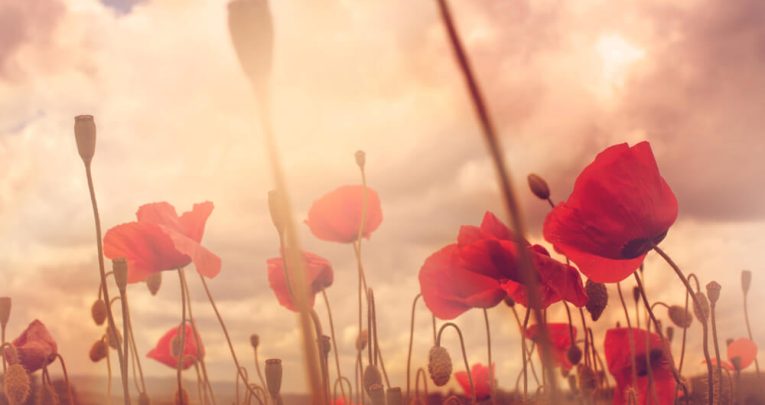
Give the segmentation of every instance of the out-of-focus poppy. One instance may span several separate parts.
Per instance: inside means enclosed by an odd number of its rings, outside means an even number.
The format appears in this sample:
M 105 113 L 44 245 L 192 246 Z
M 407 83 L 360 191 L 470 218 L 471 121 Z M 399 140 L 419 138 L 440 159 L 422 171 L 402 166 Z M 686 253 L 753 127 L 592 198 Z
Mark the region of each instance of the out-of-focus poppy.
M 564 371 L 569 371 L 573 366 L 568 358 L 568 351 L 572 344 L 571 337 L 571 332 L 576 340 L 577 332 L 576 327 L 571 326 L 572 330 L 570 331 L 568 323 L 547 323 L 546 325 L 551 345 L 553 357 L 557 365 Z M 529 326 L 526 330 L 526 338 L 530 339 L 535 342 L 539 343 L 539 328 L 537 324 Z
M 367 238 L 378 228 L 382 221 L 382 211 L 379 196 L 373 189 L 359 185 L 349 185 L 340 187 L 316 200 L 310 208 L 306 222 L 313 234 L 318 238 L 323 240 L 344 243 L 350 243 L 358 240 L 362 219 L 364 215 L 364 226 L 360 236 Z M 362 212 L 366 201 L 366 210 L 363 216 Z
M 491 374 L 489 367 L 479 363 L 477 363 L 472 366 L 470 371 L 474 387 L 475 387 L 476 400 L 484 400 L 490 398 L 491 394 Z M 458 371 L 454 373 L 454 377 L 462 388 L 465 396 L 472 397 L 472 393 L 469 379 L 466 371 Z M 494 365 L 492 365 L 492 372 L 494 368 Z
M 676 383 L 672 373 L 672 358 L 668 347 L 657 334 L 651 333 L 641 329 L 615 328 L 607 331 L 604 343 L 606 360 L 609 371 L 613 376 L 617 386 L 614 392 L 613 405 L 628 404 L 630 387 L 634 389 L 638 404 L 654 404 L 654 391 L 660 405 L 674 404 Z M 637 385 L 633 387 L 633 377 L 632 372 L 633 362 L 635 366 L 637 377 Z M 630 346 L 630 333 L 634 344 L 634 358 Z M 653 383 L 649 382 L 649 364 Z
M 177 368 L 178 364 L 180 348 L 181 330 L 180 326 L 172 328 L 163 335 L 152 350 L 146 356 L 168 366 L 172 368 Z M 204 356 L 205 351 L 200 338 L 198 347 L 197 342 L 197 338 L 191 325 L 187 322 L 185 326 L 184 344 L 183 346 L 181 367 L 186 370 Z
M 315 254 L 308 252 L 303 252 L 305 274 L 309 287 L 309 307 L 313 307 L 315 294 L 330 286 L 333 282 L 333 270 L 329 261 Z M 285 262 L 282 257 L 271 258 L 267 260 L 268 277 L 269 283 L 277 298 L 280 304 L 286 308 L 297 312 L 298 308 L 293 301 L 293 299 L 286 276 Z
M 754 363 L 758 349 L 755 343 L 749 339 L 745 338 L 740 338 L 729 343 L 727 347 L 727 361 L 721 359 L 721 367 L 730 371 L 743 370 L 747 368 Z M 717 363 L 715 358 L 711 358 L 711 362 L 715 367 Z
M 104 255 L 111 259 L 124 258 L 128 261 L 128 282 L 133 283 L 145 280 L 148 276 L 157 272 L 181 268 L 193 262 L 198 272 L 209 278 L 215 277 L 221 270 L 221 259 L 201 245 L 206 222 L 213 209 L 213 204 L 209 202 L 195 204 L 192 210 L 178 216 L 174 207 L 165 202 L 142 205 L 137 212 L 137 221 L 118 225 L 108 230 L 104 238 Z
M 20 364 L 30 373 L 40 369 L 49 364 L 54 360 L 57 353 L 57 344 L 43 323 L 38 320 L 34 320 L 27 327 L 12 343 L 17 352 Z
M 630 147 L 626 144 L 614 145 L 599 153 L 593 162 L 585 168 L 577 178 L 573 192 L 566 201 L 557 205 L 546 218 L 544 226 L 544 236 L 558 251 L 571 259 L 585 275 L 596 282 L 609 283 L 621 281 L 637 269 L 650 249 L 663 240 L 678 214 L 678 205 L 674 194 L 660 173 L 649 143 L 642 142 Z

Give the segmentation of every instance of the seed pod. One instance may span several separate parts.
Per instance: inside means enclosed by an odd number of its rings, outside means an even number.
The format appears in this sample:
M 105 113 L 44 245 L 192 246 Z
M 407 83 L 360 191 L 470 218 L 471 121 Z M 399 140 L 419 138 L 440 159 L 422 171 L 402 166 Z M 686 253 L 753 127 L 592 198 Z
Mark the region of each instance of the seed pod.
M 550 192 L 549 187 L 547 183 L 541 176 L 534 174 L 528 174 L 528 184 L 533 194 L 537 197 L 542 200 L 548 200 L 550 196 Z
M 258 334 L 251 334 L 250 339 L 250 343 L 253 349 L 256 350 L 257 350 L 258 347 L 260 342 Z
M 115 281 L 120 291 L 123 292 L 126 290 L 128 274 L 128 270 L 127 261 L 123 258 L 117 258 L 112 260 L 112 268 Z
M 403 405 L 403 400 L 402 391 L 400 387 L 392 387 L 388 388 L 386 397 L 387 399 L 387 405 Z
M 710 302 L 712 306 L 715 306 L 720 296 L 721 285 L 715 281 L 710 281 L 706 286 L 707 295 Z
M 110 347 L 116 350 L 118 350 L 122 343 L 122 335 L 118 329 L 113 329 L 109 326 L 107 329 L 106 337 L 107 335 L 107 341 Z
M 89 357 L 91 361 L 95 363 L 100 361 L 106 357 L 108 353 L 108 345 L 103 341 L 105 340 L 101 339 L 94 342 L 89 352 Z
M 373 365 L 368 365 L 365 369 L 363 375 L 363 386 L 367 393 L 367 394 L 371 395 L 370 391 L 373 385 L 382 385 L 382 377 L 378 369 Z
M 365 156 L 366 156 L 364 151 L 363 150 L 359 150 L 355 152 L 355 159 L 356 163 L 360 169 L 364 169 L 366 160 Z
M 189 405 L 190 403 L 188 394 L 186 390 L 182 388 L 181 389 L 180 391 L 176 390 L 175 395 L 175 399 L 174 401 L 175 405 Z
M 366 346 L 367 346 L 369 337 L 368 335 L 368 331 L 365 329 L 361 331 L 361 332 L 357 337 L 355 345 L 357 350 L 357 351 L 361 351 L 365 350 Z
M 44 384 L 40 386 L 39 390 L 36 395 L 35 402 L 36 405 L 59 405 L 60 403 L 59 397 L 54 387 L 50 384 Z
M 674 335 L 674 328 L 670 326 L 669 325 L 666 329 L 666 336 L 667 340 L 671 343 L 673 339 Z
M 31 382 L 28 374 L 21 364 L 13 364 L 8 367 L 4 376 L 4 385 L 5 395 L 10 405 L 20 405 L 25 403 L 29 396 L 30 392 Z
M 162 272 L 156 272 L 149 275 L 146 279 L 146 285 L 151 295 L 154 296 L 158 293 L 162 283 Z
M 695 316 L 700 322 L 705 323 L 709 316 L 710 311 L 709 304 L 706 297 L 703 292 L 695 293 L 695 299 L 693 308 Z M 695 303 L 698 302 L 698 305 Z
M 369 387 L 368 391 L 372 404 L 373 405 L 385 405 L 385 392 L 384 388 L 382 384 L 374 384 Z
M 277 398 L 280 392 L 282 380 L 282 374 L 283 372 L 281 359 L 267 359 L 265 363 L 266 384 L 269 392 L 272 398 Z
M 674 325 L 678 326 L 677 327 L 685 329 L 691 326 L 693 319 L 692 315 L 688 312 L 682 306 L 673 305 L 668 308 L 668 316 Z
M 741 282 L 742 290 L 744 294 L 747 294 L 750 288 L 752 276 L 751 271 L 747 270 L 743 270 L 741 274 Z
M 75 117 L 74 132 L 79 155 L 85 164 L 89 165 L 95 153 L 96 141 L 96 127 L 94 121 L 94 117 L 91 115 L 80 115 Z
M 567 352 L 567 357 L 569 361 L 572 365 L 578 365 L 581 360 L 583 354 L 581 349 L 576 345 L 572 344 L 569 348 Z
M 9 320 L 11 308 L 12 306 L 12 302 L 10 297 L 0 297 L 0 327 L 5 328 Z
M 92 318 L 97 325 L 103 325 L 107 317 L 107 307 L 105 301 L 101 299 L 98 299 L 92 304 L 91 309 L 91 314 Z
M 429 356 L 428 370 L 431 378 L 436 386 L 444 386 L 449 380 L 452 373 L 452 362 L 448 351 L 444 348 L 440 346 L 435 346 L 430 349 Z
M 147 393 L 146 392 L 142 392 L 139 394 L 138 401 L 138 405 L 151 405 L 151 402 L 149 397 Z
M 590 314 L 593 321 L 597 321 L 600 317 L 607 305 L 608 301 L 608 294 L 606 286 L 602 283 L 598 283 L 587 280 L 585 288 L 588 300 L 585 306 L 587 310 Z
M 243 71 L 256 87 L 263 87 L 270 75 L 272 62 L 273 36 L 273 26 L 269 3 L 265 0 L 232 0 L 228 5 L 228 25 L 233 45 Z

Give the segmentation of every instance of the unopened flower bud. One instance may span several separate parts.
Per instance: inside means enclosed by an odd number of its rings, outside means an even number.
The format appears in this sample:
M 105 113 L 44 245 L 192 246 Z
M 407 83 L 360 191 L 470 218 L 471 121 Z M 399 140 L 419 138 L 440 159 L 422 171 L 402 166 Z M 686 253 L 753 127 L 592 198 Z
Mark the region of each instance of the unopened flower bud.
M 151 402 L 149 397 L 147 393 L 146 392 L 142 392 L 139 394 L 138 401 L 138 405 L 151 405 Z
M 710 302 L 712 306 L 715 306 L 720 296 L 721 285 L 715 281 L 710 281 L 706 286 L 707 295 Z
M 21 364 L 13 364 L 8 367 L 4 376 L 4 387 L 5 395 L 9 403 L 14 405 L 18 405 L 26 403 L 30 393 L 31 382 L 28 373 Z
M 258 347 L 260 342 L 259 335 L 257 334 L 251 334 L 250 339 L 250 343 L 253 349 L 257 350 Z
M 233 45 L 244 73 L 256 87 L 264 87 L 271 72 L 273 41 L 273 30 L 272 19 L 268 0 L 232 0 L 228 5 L 228 25 Z
M 368 395 L 371 389 L 374 385 L 382 385 L 382 377 L 378 369 L 373 365 L 367 365 L 364 371 L 363 376 L 363 386 Z
M 190 402 L 188 394 L 186 390 L 182 388 L 181 389 L 180 391 L 176 390 L 174 404 L 177 405 L 190 405 Z
M 279 233 L 283 234 L 285 228 L 286 222 L 286 218 L 284 210 L 284 202 L 281 194 L 276 190 L 272 190 L 268 192 L 268 197 L 269 211 L 271 218 L 273 224 Z
M 95 153 L 96 141 L 96 128 L 93 116 L 91 115 L 80 115 L 75 117 L 74 132 L 79 155 L 85 164 L 89 165 Z
M 747 294 L 750 288 L 752 276 L 751 271 L 747 270 L 743 270 L 741 274 L 741 281 L 742 291 L 746 294 Z
M 148 276 L 145 281 L 148 289 L 151 295 L 154 296 L 158 293 L 162 283 L 162 272 L 155 272 Z
M 123 292 L 126 290 L 128 274 L 128 270 L 127 261 L 123 258 L 117 258 L 112 261 L 112 269 L 116 284 L 121 292 Z
M 435 346 L 430 349 L 429 355 L 428 370 L 431 378 L 436 385 L 437 386 L 444 386 L 449 380 L 452 373 L 452 362 L 449 353 L 444 347 L 439 346 Z
M 572 365 L 578 365 L 582 357 L 582 351 L 577 345 L 573 344 L 569 347 L 569 348 L 567 352 L 567 357 L 569 361 Z
M 600 317 L 607 305 L 608 301 L 608 294 L 606 286 L 601 283 L 597 283 L 587 279 L 585 290 L 588 297 L 585 307 L 590 314 L 593 321 L 597 321 Z
M 385 405 L 385 392 L 384 388 L 382 384 L 377 383 L 370 386 L 368 392 L 372 405 Z
M 702 292 L 694 293 L 695 297 L 693 308 L 696 317 L 700 322 L 705 323 L 709 316 L 710 311 L 709 304 L 706 297 Z
M 368 331 L 365 329 L 360 332 L 360 333 L 357 337 L 355 345 L 357 350 L 357 351 L 361 351 L 365 350 L 366 346 L 367 346 L 369 337 L 368 336 Z
M 550 191 L 549 187 L 547 183 L 541 176 L 534 174 L 528 174 L 528 184 L 533 194 L 537 197 L 542 200 L 548 200 L 550 196 Z
M 107 356 L 108 348 L 107 344 L 102 339 L 95 341 L 91 348 L 89 352 L 89 357 L 92 362 L 99 362 Z
M 91 314 L 92 318 L 97 325 L 102 325 L 105 321 L 107 317 L 107 309 L 105 301 L 101 299 L 98 299 L 92 304 L 91 309 Z
M 685 329 L 691 326 L 693 319 L 692 315 L 688 312 L 682 307 L 677 305 L 673 305 L 668 308 L 668 316 L 674 325 L 678 326 L 677 327 Z
M 356 163 L 360 169 L 364 169 L 366 160 L 366 156 L 364 151 L 363 150 L 359 150 L 355 152 L 355 159 Z
M 6 327 L 9 320 L 12 305 L 12 301 L 10 297 L 0 297 L 0 325 L 2 328 Z
M 402 389 L 399 387 L 392 387 L 388 388 L 386 396 L 387 400 L 387 405 L 402 405 L 403 403 Z
M 282 363 L 280 359 L 267 359 L 265 363 L 265 368 L 266 382 L 267 388 L 273 399 L 279 397 L 281 387 L 283 370 L 282 369 Z

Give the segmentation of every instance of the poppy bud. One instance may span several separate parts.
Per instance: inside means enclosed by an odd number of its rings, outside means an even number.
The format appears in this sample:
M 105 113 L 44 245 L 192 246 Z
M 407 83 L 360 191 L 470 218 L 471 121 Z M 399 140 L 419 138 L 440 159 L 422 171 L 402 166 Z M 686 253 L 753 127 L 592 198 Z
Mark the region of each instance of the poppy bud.
M 36 404 L 45 405 L 59 405 L 60 401 L 57 393 L 54 387 L 50 384 L 43 384 L 40 388 L 36 396 Z
M 368 365 L 365 369 L 363 375 L 363 385 L 368 395 L 373 385 L 380 385 L 382 382 L 382 378 L 380 373 L 378 369 L 373 365 Z
M 636 286 L 634 287 L 633 288 L 633 300 L 636 302 L 634 303 L 638 303 L 641 297 L 640 288 Z
M 272 62 L 273 34 L 272 18 L 268 1 L 264 0 L 234 0 L 228 3 L 228 24 L 232 42 L 242 69 L 251 82 L 256 86 L 263 87 L 270 75 Z
M 669 325 L 666 329 L 666 336 L 667 340 L 671 343 L 673 339 L 674 335 L 674 328 L 670 326 Z
M 675 305 L 668 307 L 668 316 L 674 325 L 678 326 L 677 327 L 685 329 L 691 326 L 693 319 L 690 313 L 686 311 L 683 307 Z
M 387 399 L 387 405 L 402 405 L 403 403 L 402 391 L 400 387 L 392 387 L 388 388 L 386 397 Z
M 100 361 L 107 356 L 108 348 L 106 344 L 103 339 L 94 342 L 89 352 L 89 357 L 91 361 L 95 363 Z
M 108 326 L 106 335 L 109 346 L 117 351 L 121 345 L 122 336 L 120 331 L 118 329 L 114 329 Z
M 280 359 L 267 359 L 265 363 L 265 367 L 266 381 L 267 388 L 273 399 L 279 397 L 282 379 L 282 364 Z
M 590 314 L 593 321 L 597 321 L 600 317 L 607 305 L 608 301 L 608 294 L 606 286 L 601 283 L 597 283 L 587 279 L 585 290 L 588 297 L 588 300 L 585 306 L 587 310 Z
M 572 365 L 577 365 L 580 361 L 582 357 L 582 352 L 580 348 L 576 345 L 572 344 L 569 348 L 567 352 L 567 357 L 569 361 Z
M 371 401 L 372 405 L 385 405 L 385 393 L 384 388 L 382 384 L 377 383 L 369 387 L 368 391 Z
M 31 384 L 29 375 L 21 364 L 13 364 L 8 367 L 4 376 L 4 389 L 5 395 L 10 404 L 24 404 L 29 396 Z
M 174 404 L 177 405 L 189 405 L 190 403 L 188 394 L 186 390 L 182 388 L 181 389 L 180 391 L 176 390 Z
M 92 318 L 97 325 L 102 325 L 105 321 L 107 317 L 107 309 L 105 301 L 101 299 L 98 299 L 92 304 L 91 309 L 91 314 Z
M 721 287 L 721 285 L 715 281 L 710 281 L 706 286 L 707 295 L 712 306 L 716 304 L 719 299 Z
M 93 116 L 91 115 L 80 115 L 75 117 L 74 131 L 79 155 L 85 164 L 89 165 L 95 153 L 96 139 L 96 128 Z
M 366 347 L 368 342 L 368 331 L 365 329 L 360 332 L 360 333 L 357 337 L 355 345 L 357 350 L 357 351 L 361 351 L 365 350 Z
M 260 342 L 258 334 L 251 334 L 250 339 L 250 343 L 254 350 L 257 350 L 258 347 Z
M 709 316 L 710 311 L 709 304 L 706 297 L 703 292 L 695 293 L 695 297 L 693 309 L 696 317 L 700 322 L 705 323 Z M 698 305 L 696 304 L 698 301 Z
M 452 362 L 449 354 L 447 350 L 440 346 L 435 346 L 430 349 L 429 356 L 428 370 L 431 378 L 437 386 L 443 386 L 448 382 L 452 373 Z
M 537 197 L 542 200 L 548 200 L 550 196 L 550 192 L 549 187 L 547 183 L 541 176 L 534 174 L 528 174 L 528 184 L 533 194 Z
M 285 217 L 283 210 L 284 205 L 283 200 L 280 193 L 276 190 L 271 190 L 268 194 L 269 211 L 271 218 L 273 224 L 277 230 L 280 234 L 284 232 L 286 222 Z
M 512 308 L 513 307 L 515 306 L 515 301 L 509 296 L 508 296 L 504 298 L 504 302 L 507 306 Z
M 10 297 L 0 297 L 0 327 L 5 328 L 9 320 L 11 308 L 11 304 L 12 302 Z
M 746 294 L 747 294 L 750 288 L 752 276 L 751 271 L 747 270 L 743 270 L 741 274 L 741 281 L 742 291 Z
M 365 159 L 365 153 L 363 150 L 359 150 L 355 152 L 355 159 L 356 163 L 360 169 L 364 170 L 366 160 Z
M 151 402 L 149 397 L 147 393 L 143 392 L 142 391 L 139 395 L 138 401 L 138 405 L 151 405 Z
M 162 280 L 162 272 L 156 272 L 149 275 L 146 279 L 146 285 L 148 289 L 152 296 L 155 296 L 158 292 L 161 286 Z
M 123 258 L 117 258 L 112 261 L 112 269 L 116 284 L 121 292 L 123 292 L 126 290 L 127 282 L 127 272 L 128 274 L 127 261 Z

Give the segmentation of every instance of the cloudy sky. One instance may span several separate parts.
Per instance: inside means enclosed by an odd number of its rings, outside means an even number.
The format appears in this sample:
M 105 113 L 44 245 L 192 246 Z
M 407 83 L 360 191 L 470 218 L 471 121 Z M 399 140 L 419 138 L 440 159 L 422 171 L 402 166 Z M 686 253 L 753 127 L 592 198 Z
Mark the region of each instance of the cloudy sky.
M 266 196 L 272 186 L 253 98 L 228 40 L 225 1 L 147 0 L 0 0 L 0 293 L 15 299 L 9 335 L 14 336 L 36 317 L 48 324 L 75 374 L 104 374 L 103 365 L 87 361 L 88 346 L 103 333 L 88 318 L 98 281 L 92 219 L 83 168 L 71 134 L 75 114 L 94 114 L 99 129 L 94 174 L 104 224 L 108 227 L 131 220 L 139 204 L 167 200 L 184 212 L 196 201 L 212 200 L 216 208 L 208 223 L 205 244 L 223 258 L 224 270 L 210 285 L 233 335 L 239 355 L 251 366 L 248 335 L 259 333 L 264 357 L 281 357 L 291 374 L 284 384 L 287 391 L 304 391 L 295 316 L 279 306 L 266 281 L 265 260 L 276 255 L 278 243 L 268 215 Z M 739 271 L 754 271 L 753 296 L 764 295 L 765 195 L 761 177 L 765 172 L 765 27 L 760 20 L 765 4 L 757 0 L 608 1 L 454 0 L 453 9 L 499 129 L 534 241 L 541 241 L 541 223 L 548 208 L 524 188 L 525 175 L 536 171 L 549 181 L 556 201 L 566 198 L 577 174 L 600 150 L 612 144 L 649 139 L 663 173 L 680 201 L 680 216 L 663 245 L 686 271 L 723 284 L 720 308 L 721 339 L 743 336 Z M 460 224 L 477 224 L 486 209 L 502 213 L 493 172 L 432 1 L 390 0 L 272 1 L 275 29 L 274 118 L 297 217 L 303 219 L 313 199 L 341 185 L 359 182 L 352 153 L 366 150 L 369 182 L 381 195 L 385 221 L 364 248 L 367 276 L 378 300 L 381 345 L 393 384 L 404 386 L 410 302 L 418 291 L 417 273 L 426 256 L 454 239 Z M 336 282 L 330 289 L 345 374 L 352 373 L 356 277 L 351 246 L 318 241 L 301 226 L 303 246 L 333 261 Z M 167 272 L 161 292 L 152 298 L 141 284 L 129 288 L 138 346 L 144 352 L 180 318 L 179 292 L 175 275 Z M 219 329 L 196 277 L 191 277 L 194 310 L 202 331 L 214 380 L 232 380 L 235 371 Z M 491 310 L 499 384 L 512 387 L 518 368 L 517 329 L 506 307 Z M 680 304 L 684 294 L 666 265 L 649 255 L 646 274 L 650 298 Z M 481 312 L 471 311 L 457 321 L 466 328 L 471 362 L 485 361 Z M 420 308 L 416 325 L 415 362 L 423 365 L 430 340 L 427 313 Z M 150 376 L 171 376 L 173 371 L 147 360 L 144 365 Z M 615 304 L 598 328 L 607 328 L 621 318 Z M 765 326 L 755 321 L 753 328 L 760 346 L 765 346 Z M 688 363 L 698 369 L 701 351 L 692 349 Z M 691 342 L 698 349 L 699 327 L 695 325 Z M 753 319 L 765 315 L 755 304 Z

